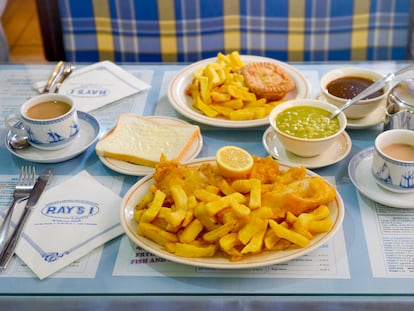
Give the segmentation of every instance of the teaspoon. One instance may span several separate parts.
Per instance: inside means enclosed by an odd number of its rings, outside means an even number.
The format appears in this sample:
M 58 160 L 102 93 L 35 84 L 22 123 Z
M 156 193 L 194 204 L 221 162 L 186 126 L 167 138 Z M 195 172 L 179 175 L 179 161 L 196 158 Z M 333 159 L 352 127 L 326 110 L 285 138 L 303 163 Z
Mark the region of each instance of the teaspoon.
M 10 146 L 14 149 L 16 150 L 20 150 L 25 148 L 30 145 L 26 137 L 20 135 L 12 132 L 13 131 L 10 131 L 7 136 L 7 141 Z

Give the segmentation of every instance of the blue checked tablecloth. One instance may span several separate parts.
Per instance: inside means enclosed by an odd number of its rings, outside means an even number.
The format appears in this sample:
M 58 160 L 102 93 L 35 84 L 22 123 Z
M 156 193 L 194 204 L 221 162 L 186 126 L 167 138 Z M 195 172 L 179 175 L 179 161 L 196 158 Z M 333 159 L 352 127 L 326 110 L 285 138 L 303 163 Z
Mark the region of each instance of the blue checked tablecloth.
M 220 51 L 227 53 L 237 49 L 242 54 L 267 56 L 285 61 L 383 60 L 393 60 L 406 59 L 410 43 L 410 13 L 412 0 L 221 0 L 59 0 L 59 5 L 67 60 L 80 61 L 95 61 L 107 59 L 119 62 L 191 62 L 214 56 Z

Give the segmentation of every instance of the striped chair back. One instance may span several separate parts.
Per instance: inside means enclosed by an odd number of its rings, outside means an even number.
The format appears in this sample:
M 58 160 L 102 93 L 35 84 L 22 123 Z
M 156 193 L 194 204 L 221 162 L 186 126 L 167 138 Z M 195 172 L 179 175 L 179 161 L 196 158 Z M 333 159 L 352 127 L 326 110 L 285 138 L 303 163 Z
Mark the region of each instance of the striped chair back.
M 261 55 L 285 61 L 321 61 L 398 60 L 407 59 L 410 42 L 410 15 L 412 0 L 274 0 L 129 0 L 58 0 L 63 36 L 63 42 L 66 59 L 74 61 L 97 61 L 106 59 L 118 62 L 191 62 L 214 56 L 220 51 L 226 53 L 237 50 L 242 54 Z

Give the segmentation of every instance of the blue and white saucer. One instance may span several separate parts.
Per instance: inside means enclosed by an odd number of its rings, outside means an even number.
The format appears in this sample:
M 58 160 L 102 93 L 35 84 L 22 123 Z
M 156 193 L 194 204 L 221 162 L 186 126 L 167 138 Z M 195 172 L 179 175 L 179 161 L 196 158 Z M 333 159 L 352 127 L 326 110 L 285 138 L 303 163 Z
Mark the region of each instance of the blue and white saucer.
M 79 125 L 80 129 L 77 138 L 68 146 L 64 148 L 56 150 L 43 150 L 30 146 L 24 149 L 18 150 L 11 148 L 7 141 L 7 134 L 5 137 L 5 147 L 14 155 L 25 160 L 40 163 L 53 163 L 62 162 L 74 158 L 88 149 L 91 145 L 95 143 L 99 136 L 100 130 L 100 126 L 96 118 L 86 112 L 78 111 Z
M 352 182 L 359 191 L 360 192 L 371 200 L 390 207 L 411 209 L 414 208 L 413 202 L 414 200 L 414 193 L 410 193 L 402 194 L 389 191 L 378 185 L 371 173 L 371 167 L 373 159 L 373 147 L 361 151 L 352 157 L 349 163 L 348 170 L 349 176 Z

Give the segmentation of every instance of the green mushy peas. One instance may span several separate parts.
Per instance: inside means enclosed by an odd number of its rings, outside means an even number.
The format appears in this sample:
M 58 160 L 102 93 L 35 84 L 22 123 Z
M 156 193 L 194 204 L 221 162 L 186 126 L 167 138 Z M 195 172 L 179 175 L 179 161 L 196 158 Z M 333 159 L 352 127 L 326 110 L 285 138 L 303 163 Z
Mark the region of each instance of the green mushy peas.
M 276 125 L 281 132 L 295 137 L 311 139 L 324 138 L 332 135 L 339 131 L 340 126 L 338 116 L 331 120 L 329 118 L 330 112 L 322 108 L 306 106 L 294 106 L 280 113 L 276 117 Z

